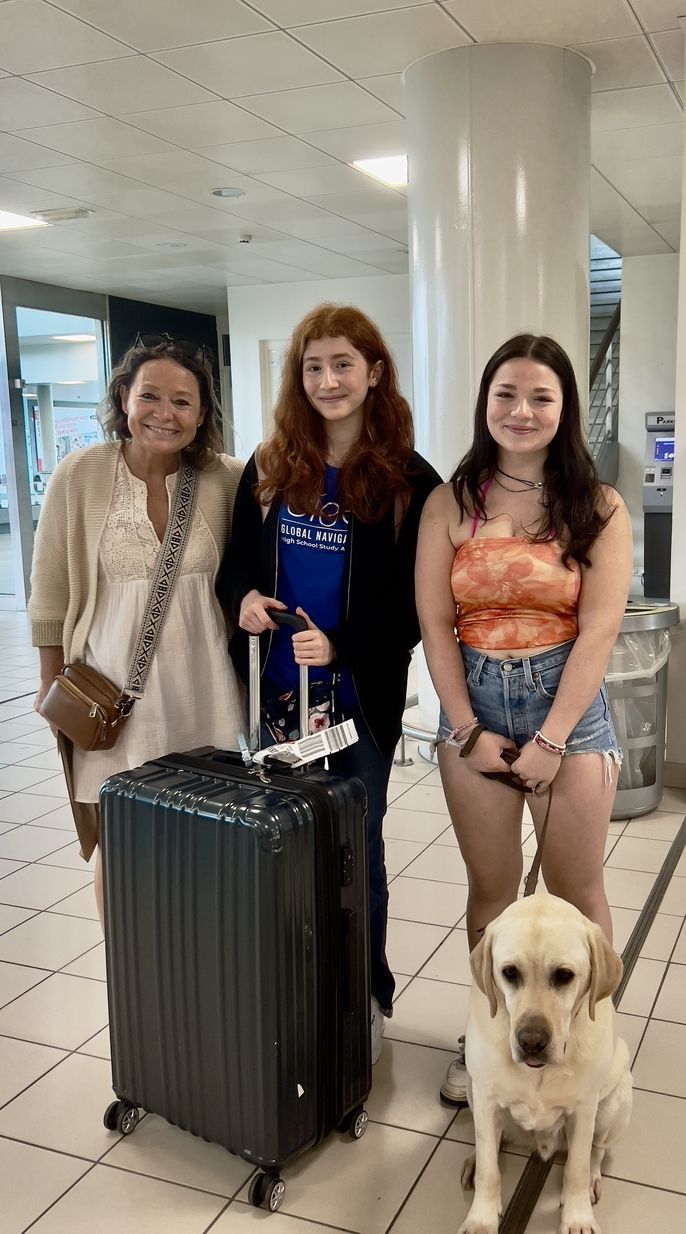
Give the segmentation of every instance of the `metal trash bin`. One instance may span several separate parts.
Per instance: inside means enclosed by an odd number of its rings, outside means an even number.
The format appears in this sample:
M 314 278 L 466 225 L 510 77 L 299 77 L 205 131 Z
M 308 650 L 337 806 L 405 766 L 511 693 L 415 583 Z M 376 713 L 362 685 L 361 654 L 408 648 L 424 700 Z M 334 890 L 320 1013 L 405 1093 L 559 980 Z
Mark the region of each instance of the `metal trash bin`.
M 662 796 L 667 694 L 667 678 L 670 643 L 669 628 L 679 622 L 679 608 L 673 604 L 655 604 L 648 601 L 629 601 L 610 659 L 605 679 L 612 718 L 619 745 L 624 755 L 612 817 L 613 819 L 634 817 L 650 812 L 658 806 Z

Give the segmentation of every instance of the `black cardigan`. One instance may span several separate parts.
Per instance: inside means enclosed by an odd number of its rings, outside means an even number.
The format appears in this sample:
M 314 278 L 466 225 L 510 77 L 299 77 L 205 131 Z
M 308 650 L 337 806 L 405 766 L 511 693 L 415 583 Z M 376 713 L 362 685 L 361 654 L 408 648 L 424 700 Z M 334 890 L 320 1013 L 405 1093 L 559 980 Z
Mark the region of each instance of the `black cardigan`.
M 348 668 L 351 672 L 362 714 L 382 755 L 391 754 L 400 736 L 411 650 L 421 639 L 414 597 L 414 571 L 419 519 L 429 493 L 442 482 L 440 476 L 419 454 L 413 453 L 404 471 L 412 493 L 396 540 L 393 508 L 379 522 L 367 523 L 351 517 L 340 617 L 335 629 L 325 631 L 337 651 L 332 669 Z M 264 521 L 253 491 L 258 478 L 254 454 L 242 474 L 234 508 L 232 537 L 221 564 L 216 585 L 218 598 L 227 615 L 237 622 L 241 600 L 252 588 L 267 596 L 275 595 L 280 500 L 274 500 Z M 247 683 L 248 634 L 237 627 L 229 645 L 239 676 Z M 269 637 L 264 635 L 262 651 L 264 665 Z

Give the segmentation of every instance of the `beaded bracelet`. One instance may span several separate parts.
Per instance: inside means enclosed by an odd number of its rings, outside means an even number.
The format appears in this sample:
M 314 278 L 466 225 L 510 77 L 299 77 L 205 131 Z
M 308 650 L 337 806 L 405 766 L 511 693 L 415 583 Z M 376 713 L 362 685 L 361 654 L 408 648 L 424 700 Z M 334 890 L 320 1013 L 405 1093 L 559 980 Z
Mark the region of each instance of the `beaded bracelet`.
M 464 724 L 457 727 L 452 730 L 445 739 L 446 743 L 454 744 L 458 744 L 455 739 L 459 737 L 461 734 L 465 734 L 479 722 L 476 716 L 472 716 L 470 720 Z
M 566 743 L 559 744 L 549 739 L 538 729 L 534 734 L 532 739 L 534 743 L 551 755 L 563 757 L 566 753 Z

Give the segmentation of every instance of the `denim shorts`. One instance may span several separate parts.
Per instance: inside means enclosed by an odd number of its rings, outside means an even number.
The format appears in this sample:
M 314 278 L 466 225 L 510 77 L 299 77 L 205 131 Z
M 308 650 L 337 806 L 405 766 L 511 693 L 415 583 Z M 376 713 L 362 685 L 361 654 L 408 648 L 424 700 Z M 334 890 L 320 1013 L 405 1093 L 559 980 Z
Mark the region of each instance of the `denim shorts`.
M 491 657 L 463 643 L 458 646 L 463 658 L 469 695 L 474 715 L 486 729 L 512 739 L 519 748 L 530 740 L 537 730 L 545 731 L 546 719 L 554 700 L 563 670 L 575 642 L 570 641 L 549 651 L 524 657 L 502 659 Z M 620 766 L 622 760 L 611 718 L 606 687 L 602 684 L 598 693 L 567 739 L 567 754 L 598 753 Z M 451 730 L 445 713 L 441 707 L 437 742 L 445 741 Z

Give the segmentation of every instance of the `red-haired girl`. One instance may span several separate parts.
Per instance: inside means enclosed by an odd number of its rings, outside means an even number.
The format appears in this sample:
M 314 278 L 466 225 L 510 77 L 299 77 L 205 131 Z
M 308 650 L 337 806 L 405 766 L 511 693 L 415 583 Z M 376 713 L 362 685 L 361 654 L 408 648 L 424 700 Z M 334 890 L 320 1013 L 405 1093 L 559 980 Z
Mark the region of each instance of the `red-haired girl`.
M 427 496 L 441 481 L 436 471 L 415 452 L 411 409 L 400 391 L 394 362 L 375 324 L 355 307 L 322 304 L 305 317 L 294 330 L 285 357 L 272 434 L 249 461 L 240 484 L 235 507 L 232 546 L 218 578 L 218 594 L 226 610 L 239 619 L 230 650 L 240 674 L 246 680 L 248 634 L 269 633 L 262 678 L 263 720 L 274 738 L 286 740 L 297 727 L 298 666 L 305 663 L 310 670 L 311 728 L 319 727 L 330 715 L 355 719 L 360 741 L 329 759 L 332 772 L 360 777 L 367 788 L 371 947 L 372 1061 L 381 1051 L 384 1017 L 391 1014 L 394 983 L 385 955 L 388 896 L 382 830 L 393 753 L 400 735 L 410 653 L 420 636 L 414 596 L 414 564 L 420 514 Z M 295 610 L 307 621 L 307 630 L 296 634 L 270 620 L 273 609 Z

